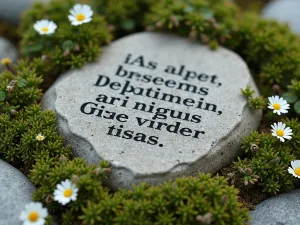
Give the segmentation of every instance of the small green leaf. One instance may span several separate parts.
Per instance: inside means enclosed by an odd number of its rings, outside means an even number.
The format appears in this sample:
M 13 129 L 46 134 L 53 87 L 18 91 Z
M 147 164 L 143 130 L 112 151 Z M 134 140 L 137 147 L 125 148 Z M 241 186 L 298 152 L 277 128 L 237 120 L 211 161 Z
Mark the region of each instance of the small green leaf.
M 6 92 L 4 91 L 0 91 L 0 100 L 1 102 L 5 100 L 6 96 Z
M 74 43 L 70 40 L 66 40 L 68 41 L 64 41 L 62 45 L 63 50 L 66 50 L 64 51 L 69 50 L 70 50 L 74 48 Z
M 283 96 L 283 100 L 284 99 L 289 103 L 295 103 L 298 99 L 298 97 L 292 93 L 290 92 L 285 92 L 287 93 L 283 94 L 282 98 Z
M 134 29 L 136 25 L 134 21 L 132 20 L 125 20 L 122 24 L 122 28 L 127 31 L 129 32 L 130 31 L 134 30 Z
M 199 9 L 199 13 L 203 15 L 204 19 L 210 19 L 214 17 L 214 13 L 209 9 L 205 8 L 207 9 L 204 8 L 200 8 L 202 9 Z
M 40 41 L 39 43 L 34 44 L 36 45 L 26 46 L 24 48 L 24 55 L 29 55 L 33 53 L 36 53 L 42 50 L 43 49 L 43 45 Z
M 17 84 L 17 86 L 21 88 L 26 87 L 27 81 L 23 79 L 19 79 L 21 80 L 18 80 L 16 84 Z
M 190 13 L 195 11 L 193 10 L 195 10 L 193 6 L 192 6 L 189 5 L 185 7 L 184 10 L 185 13 Z
M 296 113 L 300 114 L 300 101 L 299 101 L 295 103 L 294 108 L 296 112 Z

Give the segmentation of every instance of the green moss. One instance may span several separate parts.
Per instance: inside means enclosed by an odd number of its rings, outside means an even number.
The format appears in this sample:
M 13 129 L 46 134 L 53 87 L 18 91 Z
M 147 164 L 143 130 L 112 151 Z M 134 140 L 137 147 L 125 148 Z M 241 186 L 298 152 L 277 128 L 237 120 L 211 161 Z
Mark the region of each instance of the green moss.
M 44 61 L 46 61 L 48 70 L 44 72 L 52 74 L 57 74 L 68 69 L 80 67 L 84 65 L 85 63 L 94 61 L 100 53 L 102 45 L 108 43 L 111 39 L 111 37 L 105 18 L 95 13 L 91 22 L 83 24 L 79 26 L 72 26 L 68 19 L 69 11 L 75 5 L 76 1 L 72 0 L 60 1 L 61 0 L 56 0 L 46 4 L 36 3 L 32 8 L 23 15 L 20 30 L 23 38 L 21 42 L 21 51 L 23 55 L 30 58 L 37 57 L 43 57 Z M 47 19 L 55 22 L 58 27 L 53 35 L 41 35 L 33 29 L 33 25 L 35 22 L 43 19 Z
M 180 178 L 155 187 L 142 184 L 131 190 L 122 190 L 112 194 L 102 184 L 105 174 L 110 171 L 106 162 L 96 165 L 88 165 L 83 159 L 73 158 L 70 148 L 64 146 L 62 137 L 57 132 L 55 113 L 48 111 L 42 111 L 38 103 L 42 92 L 38 87 L 41 83 L 43 77 L 55 76 L 68 69 L 80 67 L 88 62 L 94 61 L 101 51 L 101 46 L 111 40 L 111 36 L 120 37 L 130 32 L 142 30 L 143 22 L 148 30 L 169 31 L 198 41 L 214 49 L 221 45 L 231 49 L 239 54 L 247 63 L 263 96 L 268 97 L 274 93 L 272 87 L 276 86 L 279 93 L 284 93 L 288 88 L 290 100 L 294 97 L 293 104 L 300 98 L 300 47 L 298 37 L 290 31 L 288 27 L 275 22 L 262 19 L 256 15 L 243 12 L 231 2 L 222 0 L 143 0 L 106 0 L 102 1 L 90 0 L 77 1 L 73 0 L 60 1 L 54 0 L 49 5 L 36 4 L 24 14 L 20 28 L 22 38 L 21 53 L 26 60 L 22 61 L 15 67 L 0 76 L 0 158 L 10 162 L 28 175 L 38 189 L 34 195 L 34 200 L 43 202 L 60 224 L 145 224 L 154 225 L 162 224 L 244 224 L 248 218 L 247 213 L 238 202 L 236 189 L 228 186 L 224 178 L 202 174 L 198 177 Z M 283 121 L 293 129 L 293 139 L 282 143 L 268 132 L 254 132 L 243 140 L 242 147 L 246 155 L 232 164 L 234 171 L 229 177 L 237 187 L 263 188 L 264 192 L 275 194 L 295 188 L 296 179 L 286 172 L 291 160 L 300 158 L 300 126 L 298 120 L 292 118 L 296 115 L 293 111 Z M 80 190 L 77 200 L 63 207 L 53 200 L 53 193 L 57 184 L 66 179 L 72 180 Z M 76 1 L 91 4 L 95 13 L 92 22 L 75 27 L 69 23 L 67 16 Z M 33 23 L 42 19 L 52 20 L 59 26 L 55 34 L 48 36 L 40 36 L 33 28 Z M 251 108 L 260 110 L 266 106 L 266 101 L 260 97 L 253 97 L 253 92 L 249 87 L 241 92 L 247 99 Z M 279 120 L 273 115 L 266 113 L 262 129 Z M 45 140 L 37 141 L 35 136 L 40 133 L 45 136 Z
M 103 1 L 95 0 L 90 1 L 95 8 L 97 13 L 104 16 L 108 23 L 112 32 L 113 32 L 115 37 L 119 37 L 130 33 L 139 31 L 143 30 L 142 21 L 143 23 L 144 12 L 148 10 L 150 4 L 156 1 L 152 0 L 101 0 Z
M 133 191 L 127 190 L 123 190 L 118 192 L 110 198 L 95 203 L 91 203 L 83 209 L 84 215 L 80 216 L 82 220 L 83 224 L 112 224 L 149 225 L 198 224 L 224 225 L 229 224 L 235 225 L 242 224 L 248 219 L 247 212 L 237 201 L 237 191 L 232 187 L 227 186 L 227 181 L 223 178 L 218 176 L 211 178 L 210 175 L 201 174 L 197 177 L 185 177 L 176 179 L 174 182 L 168 182 L 156 187 L 152 187 L 144 184 L 134 187 Z

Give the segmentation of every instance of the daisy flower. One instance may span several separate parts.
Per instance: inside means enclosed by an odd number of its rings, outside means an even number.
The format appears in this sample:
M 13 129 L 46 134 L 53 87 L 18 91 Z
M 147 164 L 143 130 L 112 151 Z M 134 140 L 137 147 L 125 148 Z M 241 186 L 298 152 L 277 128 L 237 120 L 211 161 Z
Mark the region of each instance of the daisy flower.
M 288 170 L 289 173 L 298 178 L 300 178 L 300 160 L 294 160 L 296 161 L 292 161 L 291 164 L 292 167 L 289 167 Z
M 90 7 L 89 5 L 83 4 L 76 4 L 70 11 L 70 15 L 68 16 L 69 20 L 73 26 L 76 26 L 81 25 L 81 24 L 90 22 L 92 19 L 93 12 Z
M 277 96 L 273 96 L 268 98 L 269 100 L 268 108 L 271 109 L 273 109 L 273 112 L 279 114 L 277 115 L 281 115 L 281 113 L 286 113 L 288 112 L 287 109 L 290 109 L 290 105 L 287 102 L 287 101 L 282 98 L 280 98 L 280 97 L 276 95 Z
M 281 143 L 282 142 L 286 141 L 283 139 L 291 139 L 292 137 L 291 138 L 292 133 L 292 129 L 288 127 L 285 126 L 287 125 L 281 122 L 277 122 L 279 123 L 273 123 L 275 124 L 271 125 L 272 129 L 272 135 L 280 139 Z
M 45 223 L 45 219 L 48 215 L 48 212 L 46 208 L 43 208 L 42 204 L 38 202 L 32 202 L 26 205 L 25 204 L 25 208 L 21 213 L 19 219 L 23 221 L 23 225 L 44 225 Z
M 45 136 L 40 133 L 36 136 L 36 140 L 41 141 L 43 141 L 45 138 Z
M 45 20 L 39 20 L 41 21 L 37 21 L 34 25 L 34 29 L 41 35 L 47 35 L 55 33 L 55 31 L 57 27 L 57 26 L 53 21 Z
M 68 179 L 59 184 L 58 183 L 54 192 L 54 199 L 63 205 L 65 205 L 71 201 L 71 200 L 75 201 L 77 198 L 78 188 Z

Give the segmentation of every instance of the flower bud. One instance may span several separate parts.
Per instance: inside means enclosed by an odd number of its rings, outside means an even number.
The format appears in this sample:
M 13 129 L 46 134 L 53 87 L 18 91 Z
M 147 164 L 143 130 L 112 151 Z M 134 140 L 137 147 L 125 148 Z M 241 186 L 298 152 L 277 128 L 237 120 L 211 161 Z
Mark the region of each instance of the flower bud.
M 253 153 L 257 152 L 258 150 L 259 152 L 259 146 L 255 144 L 251 144 L 250 147 L 250 151 Z

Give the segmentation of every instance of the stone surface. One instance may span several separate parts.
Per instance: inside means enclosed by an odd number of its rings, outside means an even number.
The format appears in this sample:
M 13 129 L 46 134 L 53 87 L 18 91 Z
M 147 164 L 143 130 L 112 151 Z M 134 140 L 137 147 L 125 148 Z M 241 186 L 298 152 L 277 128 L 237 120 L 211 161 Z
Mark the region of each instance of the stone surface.
M 50 1 L 48 0 L 0 0 L 0 20 L 16 24 L 18 24 L 20 21 L 21 14 L 22 14 L 24 10 L 28 9 L 34 2 L 42 2 L 46 3 Z
M 7 163 L 1 160 L 0 161 L 0 220 L 0 225 L 21 225 L 22 221 L 19 220 L 19 216 L 21 212 L 24 208 L 26 204 L 32 201 L 32 193 L 35 189 L 32 183 L 20 172 L 18 170 Z
M 289 24 L 292 30 L 298 34 L 300 34 L 300 0 L 274 0 L 265 6 L 265 7 L 262 12 L 262 16 L 266 18 L 275 19 L 279 21 L 280 22 L 284 22 Z
M 6 57 L 11 58 L 13 62 L 16 62 L 18 57 L 18 53 L 17 50 L 14 45 L 7 40 L 1 37 L 0 38 L 0 60 Z M 4 67 L 1 63 L 0 65 L 0 71 L 1 73 L 4 69 Z
M 295 190 L 288 193 L 279 195 L 266 200 L 259 204 L 254 211 L 250 212 L 250 216 L 252 220 L 249 225 L 294 225 L 299 224 L 300 218 L 299 210 L 300 206 L 300 190 Z
M 193 174 L 199 171 L 208 172 L 214 172 L 232 161 L 238 155 L 241 138 L 257 128 L 261 118 L 261 112 L 252 113 L 246 105 L 246 101 L 240 93 L 240 88 L 244 88 L 248 85 L 255 87 L 245 62 L 236 54 L 223 48 L 213 51 L 208 48 L 190 40 L 176 36 L 164 34 L 144 32 L 132 35 L 116 41 L 106 48 L 98 62 L 86 66 L 80 70 L 71 71 L 66 74 L 53 86 L 46 93 L 42 102 L 43 107 L 53 109 L 58 115 L 58 122 L 60 130 L 64 135 L 67 142 L 71 144 L 76 154 L 85 158 L 91 163 L 95 163 L 101 159 L 110 160 L 113 170 L 108 183 L 112 188 L 129 187 L 133 183 L 144 181 L 155 184 L 175 176 Z M 111 104 L 112 97 L 121 99 Z

